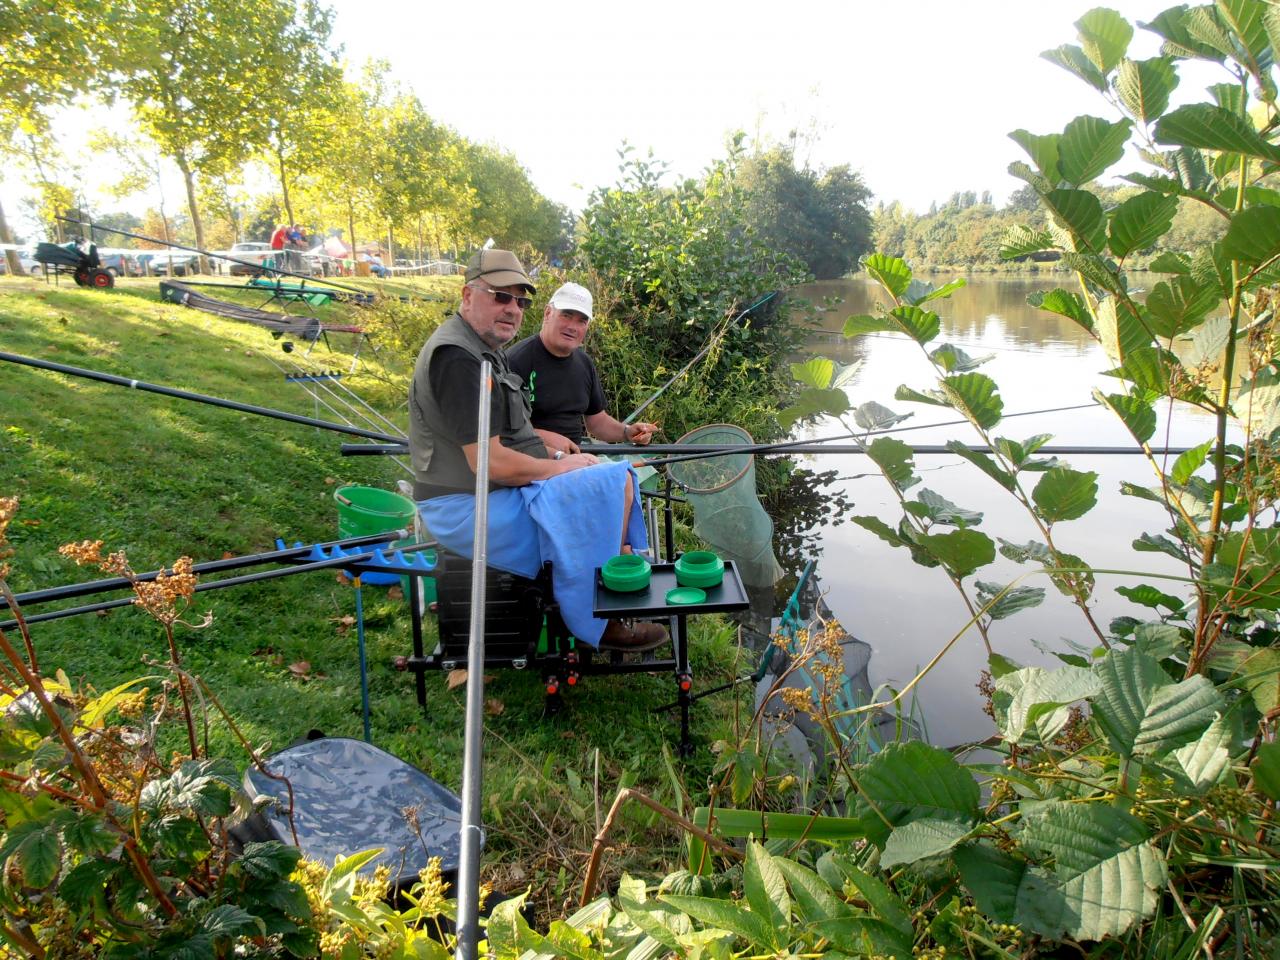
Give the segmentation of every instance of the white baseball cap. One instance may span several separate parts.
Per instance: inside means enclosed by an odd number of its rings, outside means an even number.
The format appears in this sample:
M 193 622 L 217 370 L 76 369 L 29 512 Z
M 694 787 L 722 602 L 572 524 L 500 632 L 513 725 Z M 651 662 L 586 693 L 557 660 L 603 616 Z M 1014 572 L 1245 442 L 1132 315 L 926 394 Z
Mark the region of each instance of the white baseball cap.
M 584 314 L 589 321 L 592 317 L 593 299 L 591 293 L 580 284 L 570 282 L 561 286 L 552 296 L 549 303 L 556 310 L 571 310 Z

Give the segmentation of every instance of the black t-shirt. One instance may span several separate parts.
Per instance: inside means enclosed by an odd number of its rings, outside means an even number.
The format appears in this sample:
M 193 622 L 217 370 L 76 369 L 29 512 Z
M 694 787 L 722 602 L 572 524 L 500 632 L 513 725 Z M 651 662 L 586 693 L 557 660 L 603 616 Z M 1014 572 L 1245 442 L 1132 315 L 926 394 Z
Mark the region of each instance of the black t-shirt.
M 583 418 L 605 410 L 605 398 L 594 363 L 582 349 L 576 349 L 567 357 L 558 357 L 548 351 L 536 333 L 509 349 L 507 355 L 510 368 L 522 376 L 531 395 L 532 405 L 531 423 L 536 428 L 554 431 L 580 445 L 586 435 Z

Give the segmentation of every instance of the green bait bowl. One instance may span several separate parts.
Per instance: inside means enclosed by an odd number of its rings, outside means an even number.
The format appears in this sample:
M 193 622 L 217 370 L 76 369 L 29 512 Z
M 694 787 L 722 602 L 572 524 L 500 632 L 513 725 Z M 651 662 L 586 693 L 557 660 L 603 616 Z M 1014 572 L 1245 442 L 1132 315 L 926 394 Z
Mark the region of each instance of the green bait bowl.
M 722 582 L 724 574 L 724 561 L 714 553 L 709 551 L 691 551 L 682 555 L 674 564 L 676 580 L 680 586 L 704 588 L 718 586 Z
M 645 589 L 650 585 L 651 569 L 649 562 L 639 555 L 631 554 L 621 554 L 610 558 L 601 569 L 601 576 L 605 587 L 616 592 L 637 592 Z

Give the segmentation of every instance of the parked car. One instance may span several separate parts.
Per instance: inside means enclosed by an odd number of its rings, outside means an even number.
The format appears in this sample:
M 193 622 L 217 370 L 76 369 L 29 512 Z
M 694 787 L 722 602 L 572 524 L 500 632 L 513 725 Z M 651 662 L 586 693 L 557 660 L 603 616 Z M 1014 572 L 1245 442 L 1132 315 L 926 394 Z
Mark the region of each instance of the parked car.
M 198 272 L 198 259 L 196 254 L 182 251 L 156 251 L 150 255 L 146 268 L 149 275 L 161 275 L 184 276 Z
M 125 248 L 103 248 L 99 247 L 98 251 L 102 269 L 106 270 L 115 277 L 128 276 L 141 276 L 142 272 L 137 260 L 137 251 Z
M 229 256 L 248 263 L 237 263 L 224 260 L 219 262 L 219 271 L 235 276 L 256 274 L 260 272 L 265 261 L 274 259 L 280 252 L 272 250 L 268 242 L 245 241 L 236 243 L 225 253 Z M 248 264 L 258 264 L 253 266 Z
M 17 251 L 22 272 L 27 275 L 42 275 L 44 266 L 34 259 L 31 248 L 15 244 L 0 244 L 0 275 L 6 275 L 8 271 L 8 259 L 5 253 L 11 249 Z

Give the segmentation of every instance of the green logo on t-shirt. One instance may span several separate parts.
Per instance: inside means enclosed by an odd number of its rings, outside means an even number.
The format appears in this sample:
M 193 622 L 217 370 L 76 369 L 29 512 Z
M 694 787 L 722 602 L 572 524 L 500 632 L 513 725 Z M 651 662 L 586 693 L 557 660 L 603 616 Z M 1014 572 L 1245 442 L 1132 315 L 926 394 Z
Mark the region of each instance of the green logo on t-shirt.
M 528 379 L 528 387 L 530 404 L 533 404 L 535 400 L 535 379 L 538 371 L 534 370 L 530 372 Z

